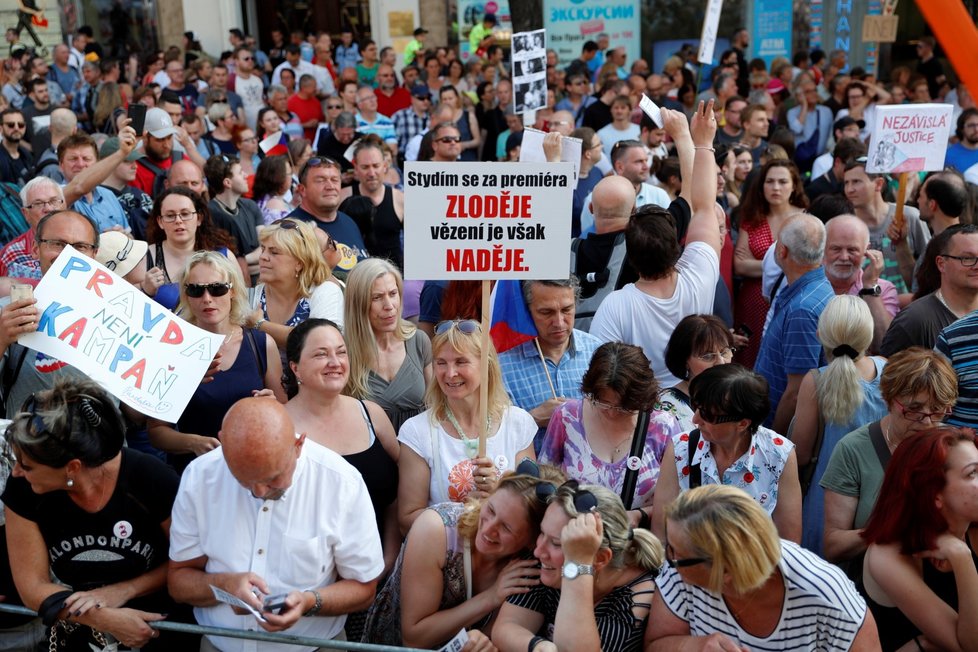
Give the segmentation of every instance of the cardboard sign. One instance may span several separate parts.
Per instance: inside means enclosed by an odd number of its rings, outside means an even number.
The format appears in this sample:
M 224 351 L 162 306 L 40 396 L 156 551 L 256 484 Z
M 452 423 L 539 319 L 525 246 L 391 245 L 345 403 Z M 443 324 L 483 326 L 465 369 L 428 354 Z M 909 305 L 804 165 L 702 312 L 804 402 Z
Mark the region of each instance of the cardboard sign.
M 224 338 L 191 325 L 150 299 L 143 292 L 97 262 L 67 245 L 35 290 L 36 306 L 41 314 L 36 332 L 26 334 L 17 339 L 20 344 L 51 356 L 80 370 L 130 407 L 166 422 L 176 422 L 194 393 Z
M 519 162 L 546 163 L 547 159 L 543 148 L 544 132 L 526 126 L 524 130 L 523 140 L 520 151 Z M 582 139 L 566 136 L 561 136 L 561 161 L 571 163 L 574 167 L 574 189 L 577 183 L 582 153 Z
M 894 15 L 867 15 L 863 17 L 862 42 L 892 43 L 896 41 L 898 25 L 898 17 Z
M 723 0 L 708 0 L 707 6 L 702 29 L 697 59 L 698 62 L 704 64 L 711 64 L 713 60 L 717 37 L 718 28 L 723 2 Z
M 471 162 L 408 162 L 405 166 L 404 264 L 405 278 L 413 280 L 455 279 L 464 280 L 508 279 L 548 279 L 567 278 L 569 271 L 570 239 L 573 166 L 569 163 L 510 163 L 493 165 Z
M 952 106 L 948 104 L 909 104 L 878 106 L 875 110 L 875 127 L 870 139 L 866 171 L 873 173 L 894 173 L 939 170 L 943 168 L 952 122 Z

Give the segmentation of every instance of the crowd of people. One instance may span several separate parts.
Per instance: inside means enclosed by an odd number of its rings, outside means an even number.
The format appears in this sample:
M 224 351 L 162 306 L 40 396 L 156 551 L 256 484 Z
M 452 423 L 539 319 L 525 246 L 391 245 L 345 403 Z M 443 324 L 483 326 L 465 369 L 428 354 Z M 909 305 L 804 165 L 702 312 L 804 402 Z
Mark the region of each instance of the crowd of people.
M 118 62 L 82 27 L 46 61 L 18 43 L 2 66 L 0 249 L 0 392 L 8 421 L 0 471 L 4 509 L 0 593 L 38 616 L 0 614 L 0 649 L 292 650 L 313 648 L 155 629 L 158 620 L 429 649 L 457 640 L 464 652 L 705 649 L 976 650 L 978 632 L 978 384 L 972 339 L 978 327 L 978 109 L 966 88 L 945 74 L 930 36 L 919 39 L 917 66 L 896 66 L 885 80 L 847 63 L 845 52 L 800 52 L 790 59 L 748 61 L 749 33 L 738 29 L 699 89 L 690 48 L 652 69 L 600 34 L 570 63 L 546 52 L 547 102 L 530 120 L 514 112 L 513 89 L 494 14 L 486 14 L 470 35 L 471 58 L 430 43 L 420 27 L 402 56 L 372 41 L 272 29 L 268 51 L 234 28 L 228 51 L 209 57 L 188 31 L 181 46 Z M 574 240 L 566 278 L 525 280 L 507 300 L 529 312 L 537 337 L 507 348 L 486 337 L 477 281 L 403 279 L 405 229 L 419 210 L 402 191 L 405 162 L 518 162 L 528 126 L 544 131 L 544 158 L 559 161 L 566 137 L 581 140 L 580 172 L 566 221 Z M 222 338 L 218 354 L 176 423 L 148 417 L 119 402 L 80 370 L 17 342 L 40 327 L 41 309 L 18 286 L 37 285 L 69 244 L 189 322 Z M 881 104 L 949 102 L 956 119 L 944 170 L 910 175 L 906 206 L 894 202 L 895 179 L 867 171 L 866 148 Z M 661 125 L 638 108 L 644 96 L 661 106 Z

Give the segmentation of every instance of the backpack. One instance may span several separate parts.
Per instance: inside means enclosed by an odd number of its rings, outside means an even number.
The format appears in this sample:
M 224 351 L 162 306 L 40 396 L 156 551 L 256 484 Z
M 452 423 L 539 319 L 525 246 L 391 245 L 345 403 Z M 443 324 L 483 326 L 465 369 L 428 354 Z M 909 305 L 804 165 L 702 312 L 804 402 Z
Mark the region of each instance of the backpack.
M 164 190 L 167 171 L 154 164 L 149 161 L 148 157 L 144 156 L 137 161 L 137 165 L 141 165 L 155 174 L 154 178 L 151 195 L 155 200 Z M 183 153 L 174 150 L 171 155 L 172 161 L 174 163 L 184 158 Z
M 22 202 L 19 194 L 20 188 L 15 184 L 7 182 L 0 182 L 0 246 L 4 246 L 11 241 L 29 230 L 29 226 L 22 212 Z

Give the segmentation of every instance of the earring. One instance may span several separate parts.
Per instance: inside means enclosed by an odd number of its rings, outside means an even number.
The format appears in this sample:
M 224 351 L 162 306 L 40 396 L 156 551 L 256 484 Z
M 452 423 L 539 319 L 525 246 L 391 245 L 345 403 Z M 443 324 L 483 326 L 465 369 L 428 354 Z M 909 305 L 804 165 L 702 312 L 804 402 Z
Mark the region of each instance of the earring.
M 73 488 L 74 484 L 74 483 L 73 479 L 69 477 L 66 481 L 66 485 L 68 489 L 69 489 Z
M 297 385 L 302 385 L 302 381 L 297 376 L 296 381 Z

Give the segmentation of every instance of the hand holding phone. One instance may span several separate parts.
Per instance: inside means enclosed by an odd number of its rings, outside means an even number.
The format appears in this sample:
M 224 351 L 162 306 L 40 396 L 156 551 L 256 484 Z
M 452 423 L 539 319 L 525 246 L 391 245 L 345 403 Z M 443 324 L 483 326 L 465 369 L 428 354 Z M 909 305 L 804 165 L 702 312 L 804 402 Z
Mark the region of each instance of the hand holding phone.
M 127 114 L 131 121 L 130 125 L 134 130 L 138 136 L 143 136 L 147 106 L 140 103 L 131 103 L 128 108 Z
M 289 594 L 283 593 L 266 597 L 263 602 L 262 611 L 265 612 L 275 613 L 281 615 L 287 608 L 286 599 Z
M 10 299 L 11 303 L 33 298 L 33 287 L 28 284 L 15 284 L 11 286 L 10 293 Z

